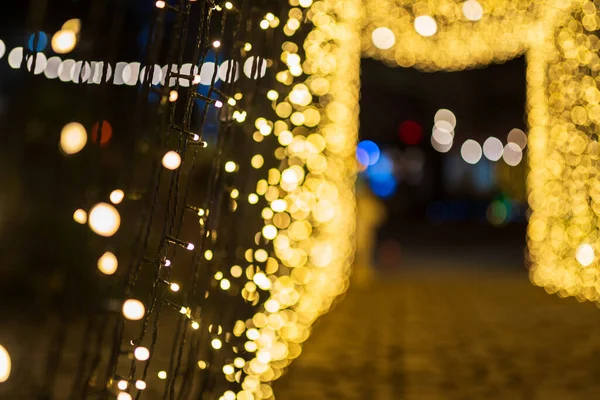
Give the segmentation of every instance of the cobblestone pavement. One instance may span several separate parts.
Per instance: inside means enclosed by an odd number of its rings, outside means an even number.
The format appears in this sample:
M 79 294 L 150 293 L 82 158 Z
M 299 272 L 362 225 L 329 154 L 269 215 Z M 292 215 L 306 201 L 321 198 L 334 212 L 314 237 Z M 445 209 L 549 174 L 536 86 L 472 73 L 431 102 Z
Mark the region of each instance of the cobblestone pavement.
M 351 291 L 333 312 L 323 317 L 305 346 L 302 356 L 293 363 L 289 371 L 274 387 L 278 400 L 314 399 L 443 400 L 495 399 L 510 400 L 567 400 L 600 399 L 600 310 L 591 303 L 581 304 L 572 299 L 561 299 L 529 284 L 525 272 L 513 273 L 465 269 L 458 272 L 448 273 L 433 271 L 381 278 L 368 289 Z

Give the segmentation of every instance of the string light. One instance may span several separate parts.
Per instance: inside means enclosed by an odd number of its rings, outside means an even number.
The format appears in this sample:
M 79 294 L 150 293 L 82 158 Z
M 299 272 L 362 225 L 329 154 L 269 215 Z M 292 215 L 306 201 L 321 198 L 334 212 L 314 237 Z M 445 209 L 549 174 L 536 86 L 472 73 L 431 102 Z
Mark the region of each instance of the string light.
M 61 132 L 60 143 L 60 147 L 63 152 L 68 155 L 76 154 L 84 148 L 87 142 L 87 133 L 84 127 L 80 124 L 76 122 L 72 122 L 64 126 Z
M 135 321 L 140 320 L 144 317 L 145 313 L 145 307 L 141 301 L 134 299 L 129 299 L 124 302 L 122 309 L 122 312 L 124 317 L 129 320 Z
M 58 54 L 65 54 L 71 52 L 75 48 L 77 41 L 76 33 L 71 30 L 67 30 L 63 29 L 55 33 L 52 38 L 51 42 L 51 46 L 54 52 Z
M 118 262 L 117 258 L 113 253 L 109 252 L 105 252 L 98 260 L 98 268 L 103 274 L 108 275 L 113 275 L 116 271 L 118 267 Z
M 121 220 L 119 212 L 111 205 L 107 203 L 98 203 L 90 210 L 88 218 L 88 223 L 93 232 L 101 236 L 109 237 L 114 235 L 119 229 Z
M 120 204 L 123 200 L 125 195 L 123 191 L 124 190 L 117 189 L 113 191 L 112 191 L 109 197 L 110 201 L 114 204 Z
M 150 353 L 148 349 L 144 347 L 137 347 L 134 351 L 134 357 L 139 361 L 145 361 L 149 359 L 150 355 Z
M 135 385 L 136 389 L 141 390 L 145 390 L 147 386 L 145 381 L 141 380 L 137 380 L 135 383 Z
M 74 221 L 80 224 L 85 224 L 87 221 L 87 214 L 84 210 L 80 209 L 78 209 L 74 212 L 73 217 Z
M 173 151 L 169 151 L 163 156 L 162 160 L 162 164 L 166 169 L 173 170 L 178 169 L 181 164 L 181 157 L 177 152 Z
M 0 344 L 0 383 L 6 382 L 9 378 L 11 373 L 11 359 L 9 354 L 5 347 Z

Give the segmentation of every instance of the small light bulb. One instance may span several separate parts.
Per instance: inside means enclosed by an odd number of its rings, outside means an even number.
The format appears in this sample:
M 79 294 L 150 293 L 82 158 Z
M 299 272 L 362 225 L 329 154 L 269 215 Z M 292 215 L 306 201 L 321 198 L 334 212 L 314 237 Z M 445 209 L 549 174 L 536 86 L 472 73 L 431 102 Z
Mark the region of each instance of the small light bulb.
M 162 164 L 166 169 L 173 170 L 177 169 L 181 164 L 181 157 L 177 152 L 173 151 L 169 151 L 163 156 L 162 160 Z
M 171 283 L 170 286 L 170 290 L 174 292 L 178 292 L 180 288 L 180 286 L 176 283 Z
M 270 24 L 268 20 L 264 19 L 266 20 L 262 20 L 259 25 L 261 29 L 265 30 L 269 28 Z
M 234 367 L 231 365 L 228 364 L 224 366 L 223 367 L 222 369 L 224 374 L 229 375 L 234 373 L 235 371 Z
M 191 323 L 191 327 L 195 330 L 198 330 L 200 326 L 198 322 L 194 321 Z
M 201 76 L 199 75 L 195 75 L 192 82 L 196 85 L 201 83 Z
M 175 102 L 178 98 L 178 92 L 174 90 L 171 90 L 169 94 L 169 101 L 171 102 Z
M 109 197 L 111 202 L 114 204 L 120 204 L 124 198 L 124 194 L 123 190 L 117 189 L 113 191 L 112 191 Z
M 206 260 L 210 261 L 211 259 L 212 261 L 213 256 L 213 252 L 209 249 L 210 250 L 206 250 L 204 254 Z
M 215 273 L 214 278 L 217 280 L 221 280 L 223 277 L 223 272 L 219 271 Z
M 170 267 L 171 265 L 171 261 L 169 259 L 165 259 L 163 263 L 165 267 Z
M 226 2 L 225 4 L 225 8 L 229 10 L 233 9 L 233 4 L 230 2 Z
M 213 339 L 211 342 L 211 344 L 213 348 L 218 350 L 219 349 L 222 347 L 222 343 L 220 339 Z
M 221 46 L 221 42 L 219 40 L 215 40 L 213 43 L 213 47 L 215 48 L 219 48 Z
M 200 140 L 200 136 L 197 134 L 193 134 L 191 137 L 192 141 L 198 141 Z
M 225 165 L 225 171 L 228 172 L 233 172 L 236 170 L 236 166 L 235 162 L 231 161 L 227 161 Z
M 88 139 L 86 130 L 81 124 L 76 122 L 66 124 L 61 130 L 60 143 L 60 147 L 63 152 L 68 155 L 76 154 L 84 148 L 86 144 Z
M 81 224 L 85 224 L 87 221 L 87 214 L 84 210 L 80 209 L 79 209 L 75 211 L 73 215 L 73 219 L 78 223 Z
M 274 90 L 270 90 L 267 94 L 267 98 L 270 100 L 274 101 L 278 99 L 279 97 L 279 96 L 278 92 Z
M 7 350 L 0 344 L 0 383 L 6 382 L 10 376 L 11 370 L 11 359 L 9 354 Z
M 235 199 L 239 197 L 239 190 L 237 189 L 233 189 L 230 194 L 230 197 L 233 199 Z
M 98 268 L 103 274 L 108 275 L 112 275 L 116 272 L 118 265 L 118 260 L 115 255 L 111 252 L 107 251 L 99 258 L 97 264 Z
M 167 374 L 166 371 L 161 371 L 163 370 L 159 371 L 157 375 L 159 379 L 164 380 L 167 378 Z
M 226 290 L 228 290 L 231 286 L 230 281 L 227 279 L 223 279 L 220 281 L 220 285 L 221 289 Z
M 160 9 L 162 9 L 166 6 L 166 2 L 162 0 L 158 0 L 157 2 L 156 0 L 155 6 Z
M 194 244 L 190 243 L 188 243 L 186 249 L 192 251 L 190 250 L 194 250 L 195 247 Z
M 230 106 L 235 106 L 237 103 L 235 99 L 233 98 L 229 98 L 227 102 Z
M 147 386 L 145 381 L 141 380 L 137 380 L 135 384 L 135 386 L 138 390 L 142 390 L 146 389 Z
M 132 400 L 132 398 L 130 394 L 126 392 L 120 392 L 117 397 L 117 400 Z
M 145 307 L 141 301 L 134 299 L 128 299 L 123 303 L 122 312 L 125 317 L 126 318 L 133 321 L 139 320 L 143 318 L 145 314 Z
M 113 236 L 119 229 L 121 220 L 120 215 L 116 208 L 109 204 L 105 203 L 98 203 L 90 210 L 89 214 L 88 223 L 92 231 L 101 236 L 108 237 Z
M 208 365 L 205 361 L 201 360 L 199 360 L 197 364 L 200 369 L 202 370 L 206 369 Z
M 125 380 L 120 380 L 117 385 L 117 387 L 121 390 L 125 390 L 127 389 L 129 385 L 127 381 Z
M 74 49 L 76 45 L 77 39 L 76 33 L 70 30 L 60 30 L 53 35 L 51 42 L 51 46 L 54 52 L 58 54 L 65 54 L 70 52 Z
M 148 349 L 144 347 L 137 347 L 134 351 L 134 357 L 139 361 L 145 361 L 149 359 L 150 355 L 150 353 Z
M 239 357 L 237 357 L 236 359 L 235 357 L 234 363 L 235 367 L 239 368 L 243 368 L 245 364 L 245 360 L 243 358 Z
M 248 201 L 250 204 L 254 204 L 258 203 L 259 198 L 257 194 L 253 193 L 251 193 L 248 197 Z
M 179 310 L 180 314 L 185 315 L 187 314 L 188 310 L 188 308 L 186 307 L 181 307 L 180 312 Z
M 244 46 L 244 50 L 247 52 L 251 51 L 252 49 L 252 44 L 250 43 L 246 43 Z
M 265 17 L 266 20 L 269 21 L 273 21 L 275 17 L 273 13 L 267 13 Z

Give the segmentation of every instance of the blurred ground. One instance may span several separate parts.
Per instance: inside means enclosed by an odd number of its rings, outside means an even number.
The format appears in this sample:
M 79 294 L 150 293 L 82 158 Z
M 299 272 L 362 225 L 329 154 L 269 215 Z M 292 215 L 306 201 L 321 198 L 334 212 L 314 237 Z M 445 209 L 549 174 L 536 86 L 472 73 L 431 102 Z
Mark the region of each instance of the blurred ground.
M 405 254 L 394 270 L 387 268 L 369 288 L 350 290 L 347 296 L 333 312 L 323 317 L 306 344 L 302 355 L 291 366 L 287 374 L 275 384 L 275 394 L 279 400 L 315 399 L 442 400 L 494 399 L 561 400 L 600 398 L 600 334 L 600 311 L 595 305 L 549 295 L 529 283 L 522 261 L 496 246 L 494 251 L 464 249 L 465 251 L 435 248 L 414 250 L 417 254 Z

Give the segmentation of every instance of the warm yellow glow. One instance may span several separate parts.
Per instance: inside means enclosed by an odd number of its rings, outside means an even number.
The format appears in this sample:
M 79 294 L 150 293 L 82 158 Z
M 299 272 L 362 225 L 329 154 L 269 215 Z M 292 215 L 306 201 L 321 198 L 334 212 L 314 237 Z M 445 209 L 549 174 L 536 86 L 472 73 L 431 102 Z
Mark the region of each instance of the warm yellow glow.
M 117 258 L 113 253 L 109 252 L 105 252 L 98 260 L 97 264 L 98 268 L 103 274 L 108 275 L 113 275 L 116 271 L 118 266 L 118 262 Z
M 227 279 L 223 279 L 220 281 L 220 285 L 221 289 L 226 290 L 228 290 L 231 286 L 231 284 L 229 280 Z
M 252 168 L 258 169 L 262 167 L 264 163 L 264 159 L 262 155 L 258 154 L 254 156 L 253 156 L 251 160 L 251 165 L 254 167 Z
M 180 290 L 180 286 L 176 283 L 171 283 L 170 286 L 170 290 L 174 292 L 178 292 Z
M 209 249 L 205 251 L 204 254 L 205 259 L 209 261 L 212 260 L 213 256 L 213 252 Z
M 578 247 L 576 251 L 576 259 L 583 267 L 587 267 L 593 263 L 595 258 L 595 253 L 593 247 L 588 244 L 583 244 Z
M 134 357 L 139 361 L 145 361 L 149 359 L 150 355 L 150 353 L 148 349 L 144 347 L 137 347 L 134 351 Z
M 269 240 L 273 240 L 277 235 L 277 231 L 278 232 L 276 227 L 272 225 L 266 225 L 262 230 L 263 237 L 264 237 Z
M 248 202 L 251 204 L 256 204 L 258 202 L 259 198 L 257 194 L 253 193 L 251 193 L 248 197 Z
M 85 146 L 87 142 L 88 138 L 87 133 L 85 129 L 81 124 L 76 122 L 72 122 L 65 125 L 61 131 L 60 144 L 60 148 L 64 153 L 69 155 L 77 153 L 82 150 Z
M 87 221 L 87 214 L 84 210 L 80 209 L 78 209 L 74 212 L 73 217 L 74 221 L 75 221 L 80 224 L 85 224 Z
M 220 339 L 214 339 L 211 341 L 211 345 L 213 348 L 218 350 L 219 349 L 222 347 L 222 343 Z
M 394 35 L 393 31 L 388 28 L 384 27 L 380 27 L 375 29 L 372 33 L 372 40 L 375 47 L 382 50 L 386 50 L 391 48 L 395 45 L 396 41 L 395 35 Z
M 126 390 L 128 387 L 129 386 L 128 381 L 124 380 L 120 380 L 117 384 L 118 389 L 122 390 Z
M 52 38 L 51 42 L 51 46 L 54 52 L 58 54 L 65 54 L 71 52 L 75 47 L 77 42 L 77 38 L 76 33 L 71 30 L 64 29 L 55 33 Z
M 113 191 L 112 191 L 109 197 L 111 202 L 114 204 L 120 204 L 123 200 L 125 195 L 122 189 L 117 189 Z
M 192 329 L 197 330 L 200 328 L 200 324 L 198 322 L 194 321 L 191 324 Z
M 11 358 L 7 350 L 0 344 L 0 383 L 6 382 L 10 376 L 11 370 Z
M 208 365 L 205 361 L 201 360 L 200 359 L 197 363 L 198 367 L 202 370 L 206 369 Z
M 241 267 L 237 265 L 235 265 L 231 267 L 230 272 L 233 277 L 238 278 L 242 276 L 243 271 Z
M 173 151 L 169 151 L 163 156 L 162 161 L 162 163 L 163 167 L 170 170 L 174 170 L 178 168 L 181 164 L 181 157 L 177 152 Z
M 117 211 L 115 207 L 107 203 L 98 203 L 89 211 L 88 223 L 93 232 L 101 236 L 109 237 L 114 235 L 119 229 L 121 220 L 119 212 Z
M 236 171 L 237 167 L 236 163 L 232 161 L 229 161 L 225 163 L 225 171 L 230 173 Z
M 136 380 L 135 385 L 136 389 L 141 390 L 145 390 L 147 386 L 146 382 L 142 380 Z
M 462 11 L 465 18 L 471 21 L 478 21 L 482 18 L 484 11 L 482 5 L 476 0 L 468 0 L 463 3 Z
M 225 364 L 222 369 L 223 373 L 227 375 L 229 374 L 233 374 L 235 371 L 234 367 L 232 365 L 228 364 Z
M 134 299 L 129 299 L 124 302 L 122 309 L 122 312 L 125 318 L 134 321 L 140 320 L 144 317 L 145 313 L 145 307 L 141 301 Z
M 267 94 L 267 98 L 270 100 L 275 101 L 279 98 L 279 96 L 278 92 L 274 90 L 269 90 Z
M 427 37 L 434 35 L 437 31 L 437 24 L 435 20 L 431 17 L 426 15 L 422 15 L 415 18 L 414 27 L 418 34 L 422 36 Z
M 166 371 L 162 371 L 162 370 L 158 372 L 157 375 L 159 379 L 164 380 L 167 378 L 167 374 Z
M 132 400 L 132 396 L 129 393 L 125 392 L 120 392 L 117 396 L 117 400 Z
M 233 189 L 230 193 L 230 197 L 233 199 L 237 199 L 239 196 L 239 190 L 237 189 Z
M 77 34 L 80 32 L 81 26 L 81 20 L 79 19 L 69 19 L 63 24 L 61 29 L 64 30 L 69 30 Z

